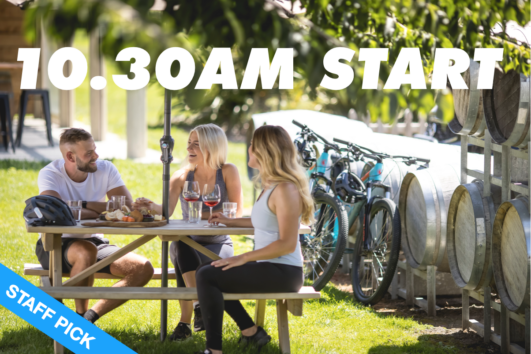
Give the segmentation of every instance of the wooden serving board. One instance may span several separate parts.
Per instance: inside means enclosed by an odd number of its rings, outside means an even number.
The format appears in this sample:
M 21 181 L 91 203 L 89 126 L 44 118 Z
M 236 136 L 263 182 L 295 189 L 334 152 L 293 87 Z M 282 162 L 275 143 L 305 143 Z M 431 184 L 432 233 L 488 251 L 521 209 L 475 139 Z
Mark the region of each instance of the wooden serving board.
M 133 228 L 137 228 L 158 227 L 168 225 L 166 220 L 161 221 L 143 222 L 135 222 L 113 221 L 96 221 L 82 222 L 80 225 L 90 227 L 110 227 Z

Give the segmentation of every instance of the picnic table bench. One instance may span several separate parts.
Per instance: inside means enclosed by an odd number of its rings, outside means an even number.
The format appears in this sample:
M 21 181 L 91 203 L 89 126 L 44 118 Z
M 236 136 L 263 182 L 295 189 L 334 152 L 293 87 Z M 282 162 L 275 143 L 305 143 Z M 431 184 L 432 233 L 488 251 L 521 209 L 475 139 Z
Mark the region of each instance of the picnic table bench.
M 214 236 L 219 235 L 254 235 L 254 228 L 217 227 L 205 228 L 206 220 L 194 225 L 181 220 L 170 220 L 167 225 L 160 227 L 125 228 L 115 227 L 54 226 L 27 227 L 28 233 L 41 233 L 44 249 L 51 252 L 49 270 L 45 270 L 38 264 L 25 264 L 24 275 L 41 276 L 41 289 L 51 296 L 57 299 L 113 299 L 136 300 L 160 300 L 164 303 L 169 300 L 197 300 L 197 292 L 195 288 L 167 288 L 167 279 L 175 277 L 175 272 L 169 272 L 167 264 L 167 255 L 163 254 L 162 267 L 156 270 L 153 279 L 161 279 L 161 287 L 132 287 L 114 288 L 92 287 L 75 287 L 78 282 L 93 275 L 97 278 L 116 279 L 120 278 L 107 274 L 97 272 L 101 269 L 128 253 L 157 237 L 163 242 L 181 241 L 214 260 L 220 259 L 220 257 L 191 239 L 188 235 Z M 62 278 L 71 276 L 62 272 L 61 238 L 63 233 L 74 234 L 89 234 L 102 233 L 108 235 L 139 235 L 140 237 L 109 256 L 64 282 Z M 297 316 L 302 316 L 303 301 L 307 299 L 319 299 L 321 294 L 310 287 L 303 287 L 298 293 L 250 293 L 244 294 L 224 293 L 225 300 L 256 300 L 255 315 L 255 324 L 264 326 L 266 300 L 276 300 L 279 342 L 282 353 L 290 353 L 288 311 Z M 167 327 L 167 313 L 161 310 L 161 339 L 165 339 Z M 54 352 L 58 354 L 63 353 L 63 347 L 54 341 Z M 310 228 L 300 225 L 299 234 L 310 233 Z M 163 304 L 162 309 L 168 308 Z

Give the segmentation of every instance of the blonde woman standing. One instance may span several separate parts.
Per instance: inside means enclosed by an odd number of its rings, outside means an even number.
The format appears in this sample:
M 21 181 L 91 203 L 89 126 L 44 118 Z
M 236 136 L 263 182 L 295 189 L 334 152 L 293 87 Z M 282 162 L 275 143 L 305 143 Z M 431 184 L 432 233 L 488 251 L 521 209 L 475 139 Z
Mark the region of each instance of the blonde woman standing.
M 261 347 L 267 344 L 271 339 L 264 329 L 256 326 L 239 301 L 224 301 L 222 293 L 245 293 L 298 292 L 303 284 L 303 260 L 298 232 L 300 221 L 307 224 L 313 222 L 314 205 L 309 190 L 308 181 L 302 168 L 298 163 L 295 148 L 287 132 L 280 126 L 262 126 L 255 131 L 249 151 L 249 166 L 259 170 L 259 177 L 264 188 L 253 209 L 251 218 L 228 219 L 221 213 L 214 213 L 210 221 L 236 227 L 255 227 L 255 247 L 253 251 L 202 265 L 197 271 L 196 276 L 198 295 L 203 314 L 204 324 L 206 328 L 207 349 L 200 354 L 222 354 L 222 334 L 223 316 L 224 310 L 234 319 L 243 334 L 239 343 Z
M 243 194 L 239 174 L 235 165 L 227 163 L 228 144 L 226 136 L 221 128 L 213 124 L 199 125 L 190 132 L 188 140 L 188 166 L 174 173 L 170 181 L 169 214 L 173 214 L 180 199 L 183 219 L 188 219 L 188 204 L 182 195 L 183 188 L 186 181 L 198 181 L 201 192 L 206 184 L 219 186 L 221 194 L 221 201 L 213 210 L 218 211 L 222 208 L 223 202 L 234 202 L 238 203 L 237 217 L 242 216 L 243 206 Z M 179 241 L 171 243 L 170 250 L 170 258 L 174 264 L 178 287 L 196 287 L 196 270 L 200 264 L 212 260 Z M 205 330 L 198 302 L 184 301 L 180 300 L 181 318 L 170 339 L 176 341 L 181 341 L 191 337 L 191 318 L 194 311 L 194 332 Z M 233 245 L 229 235 L 216 236 L 198 236 L 190 235 L 192 239 L 223 258 L 233 257 Z M 162 214 L 162 205 L 153 203 L 147 198 L 138 198 L 133 206 L 137 208 L 148 206 L 157 212 Z M 208 219 L 210 209 L 203 204 L 203 219 Z

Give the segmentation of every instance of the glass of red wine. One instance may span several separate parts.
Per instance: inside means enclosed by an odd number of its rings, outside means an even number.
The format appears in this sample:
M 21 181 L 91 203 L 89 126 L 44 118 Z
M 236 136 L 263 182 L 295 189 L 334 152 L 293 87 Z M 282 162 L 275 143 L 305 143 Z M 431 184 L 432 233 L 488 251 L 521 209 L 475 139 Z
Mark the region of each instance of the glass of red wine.
M 215 207 L 220 202 L 221 196 L 219 185 L 216 184 L 214 185 L 205 184 L 204 188 L 203 189 L 203 200 L 204 204 L 210 207 L 210 216 L 212 216 L 213 207 Z M 205 226 L 208 227 L 216 227 L 217 225 L 213 223 L 209 223 Z
M 183 190 L 182 194 L 184 199 L 188 202 L 194 202 L 199 200 L 200 196 L 200 190 L 199 183 L 194 181 L 186 181 L 184 184 Z M 189 211 L 191 207 L 189 203 Z

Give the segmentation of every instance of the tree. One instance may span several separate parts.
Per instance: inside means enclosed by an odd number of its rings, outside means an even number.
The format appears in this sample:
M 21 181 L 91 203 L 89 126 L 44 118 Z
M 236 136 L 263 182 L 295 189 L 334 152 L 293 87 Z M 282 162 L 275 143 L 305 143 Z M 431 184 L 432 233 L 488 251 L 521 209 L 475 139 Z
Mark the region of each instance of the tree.
M 167 0 L 165 9 L 161 12 L 150 11 L 153 2 L 126 0 L 62 0 L 39 0 L 29 11 L 29 24 L 42 17 L 50 36 L 65 42 L 71 38 L 78 28 L 90 32 L 99 25 L 102 30 L 102 47 L 104 55 L 114 59 L 122 49 L 133 46 L 140 47 L 148 51 L 152 59 L 148 69 L 154 74 L 155 59 L 166 48 L 174 46 L 183 47 L 192 53 L 196 62 L 196 73 L 193 81 L 187 88 L 177 92 L 179 109 L 197 123 L 211 121 L 237 128 L 243 125 L 249 112 L 263 108 L 265 100 L 272 95 L 288 96 L 293 93 L 274 90 L 222 90 L 216 85 L 209 90 L 194 90 L 195 84 L 212 47 L 231 47 L 239 83 L 252 48 L 268 48 L 271 59 L 277 48 L 295 48 L 294 66 L 296 74 L 296 86 L 304 88 L 312 99 L 324 95 L 335 98 L 324 109 L 345 115 L 351 107 L 360 112 L 370 112 L 372 118 L 381 117 L 386 121 L 396 118 L 403 109 L 408 108 L 421 114 L 427 114 L 437 103 L 446 120 L 453 118 L 453 105 L 450 93 L 430 90 L 412 90 L 405 84 L 398 90 L 361 90 L 363 66 L 356 58 L 351 62 L 355 72 L 354 82 L 346 89 L 339 91 L 330 91 L 318 86 L 326 72 L 321 61 L 327 51 L 338 46 L 345 46 L 359 52 L 359 48 L 390 48 L 388 65 L 381 65 L 380 80 L 385 82 L 401 49 L 407 47 L 420 47 L 426 76 L 429 80 L 435 48 L 460 48 L 473 55 L 473 50 L 478 47 L 504 47 L 504 59 L 501 65 L 505 70 L 513 69 L 526 74 L 530 73 L 529 46 L 516 42 L 502 33 L 494 34 L 493 29 L 498 22 L 504 28 L 510 20 L 524 26 L 530 20 L 530 1 L 463 0 L 419 1 L 370 0 L 360 1 L 346 0 L 328 1 L 302 0 L 305 11 L 293 11 L 294 7 L 272 0 L 243 0 L 195 1 Z M 129 63 L 121 62 L 123 72 L 129 72 Z M 176 63 L 171 70 L 176 75 L 179 69 Z M 27 26 L 30 37 L 34 26 Z M 248 110 L 241 110 L 247 104 Z

